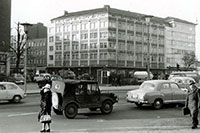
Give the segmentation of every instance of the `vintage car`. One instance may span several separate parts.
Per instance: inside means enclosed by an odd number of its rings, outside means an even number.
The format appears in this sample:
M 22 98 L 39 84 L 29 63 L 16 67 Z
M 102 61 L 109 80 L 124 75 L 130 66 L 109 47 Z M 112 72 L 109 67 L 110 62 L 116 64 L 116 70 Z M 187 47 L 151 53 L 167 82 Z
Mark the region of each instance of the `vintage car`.
M 53 80 L 52 83 L 52 97 L 53 109 L 56 114 L 60 114 L 64 113 L 64 114 L 67 118 L 72 119 L 76 117 L 79 108 L 88 108 L 92 111 L 94 111 L 98 109 L 99 108 L 103 114 L 108 114 L 112 112 L 114 103 L 118 102 L 118 98 L 115 94 L 111 93 L 101 93 L 97 82 L 92 80 L 81 80 L 68 79 L 64 80 Z
M 171 78 L 170 79 L 170 80 L 176 82 L 182 90 L 186 91 L 187 93 L 188 89 L 186 88 L 188 88 L 191 82 L 192 81 L 196 82 L 195 81 L 193 78 L 189 77 L 173 77 Z
M 200 83 L 200 74 L 199 76 L 198 72 L 188 71 L 182 71 L 178 72 L 173 72 L 169 75 L 168 79 L 171 79 L 173 77 L 191 77 L 197 82 L 195 83 Z
M 14 83 L 10 82 L 0 82 L 0 101 L 4 101 L 6 100 L 12 102 L 18 103 L 22 100 L 21 99 L 25 98 L 25 94 L 24 90 L 22 90 L 19 86 Z
M 144 104 L 148 104 L 152 105 L 155 109 L 160 109 L 162 108 L 164 104 L 175 103 L 184 104 L 186 98 L 187 92 L 181 90 L 177 83 L 174 82 L 169 80 L 147 80 L 149 81 L 145 81 L 140 85 L 139 89 L 130 91 L 127 92 L 127 98 L 126 96 L 127 102 L 135 103 L 138 107 L 140 107 Z

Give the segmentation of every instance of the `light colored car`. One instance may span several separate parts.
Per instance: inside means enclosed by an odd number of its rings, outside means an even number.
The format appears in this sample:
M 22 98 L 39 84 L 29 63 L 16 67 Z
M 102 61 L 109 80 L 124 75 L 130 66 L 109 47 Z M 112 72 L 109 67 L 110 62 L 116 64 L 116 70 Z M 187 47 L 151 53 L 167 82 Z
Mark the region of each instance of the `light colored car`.
M 52 76 L 48 73 L 43 73 L 35 75 L 34 80 L 36 82 L 43 80 L 45 76 L 47 76 L 51 77 Z
M 14 83 L 10 82 L 0 82 L 0 100 L 5 100 L 3 101 L 7 100 L 9 101 L 18 103 L 21 102 L 21 99 L 25 98 L 25 94 L 24 90 L 22 90 L 19 86 Z
M 127 102 L 135 103 L 138 107 L 140 107 L 144 104 L 148 104 L 152 105 L 155 109 L 159 109 L 163 107 L 164 104 L 175 103 L 177 103 L 184 104 L 186 98 L 187 92 L 181 90 L 177 83 L 174 82 L 169 80 L 147 80 L 149 81 L 145 81 L 140 85 L 139 89 L 130 91 L 127 92 L 127 98 L 126 96 Z
M 135 77 L 138 83 L 142 83 L 143 81 L 147 80 L 148 76 L 148 75 L 147 71 L 135 71 L 134 73 L 134 77 Z M 150 79 L 154 78 L 153 77 L 153 75 L 150 71 Z
M 170 79 L 170 80 L 176 82 L 182 90 L 186 91 L 187 93 L 188 89 L 186 88 L 188 88 L 191 82 L 192 81 L 196 82 L 195 81 L 193 78 L 189 77 L 173 77 L 171 78 Z
M 19 84 L 24 84 L 25 80 L 25 79 L 22 74 L 17 73 L 13 73 L 12 75 L 11 73 L 11 77 L 15 78 L 14 79 L 14 83 Z

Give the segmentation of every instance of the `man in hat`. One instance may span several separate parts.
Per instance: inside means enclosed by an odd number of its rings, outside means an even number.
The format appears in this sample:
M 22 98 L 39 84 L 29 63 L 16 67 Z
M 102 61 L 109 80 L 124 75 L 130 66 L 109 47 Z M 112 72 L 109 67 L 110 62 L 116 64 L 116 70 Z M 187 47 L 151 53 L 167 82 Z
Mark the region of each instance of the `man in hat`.
M 200 98 L 199 100 L 200 96 L 200 92 L 199 89 L 196 85 L 194 81 L 192 81 L 191 80 L 190 85 L 188 89 L 188 92 L 186 100 L 186 102 L 185 106 L 189 108 L 190 110 L 191 115 L 192 119 L 192 129 L 196 129 L 198 124 L 199 124 L 198 119 L 199 106 Z

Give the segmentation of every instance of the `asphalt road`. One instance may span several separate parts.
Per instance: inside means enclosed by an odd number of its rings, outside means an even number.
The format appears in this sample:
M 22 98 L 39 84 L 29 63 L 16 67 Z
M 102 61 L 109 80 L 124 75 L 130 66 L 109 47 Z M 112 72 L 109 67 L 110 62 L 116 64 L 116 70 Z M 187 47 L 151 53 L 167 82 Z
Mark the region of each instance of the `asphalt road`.
M 156 124 L 160 126 L 166 126 L 175 124 L 178 126 L 188 126 L 190 122 L 188 118 L 182 115 L 182 107 L 176 107 L 175 105 L 171 106 L 166 106 L 160 110 L 155 110 L 150 106 L 145 106 L 141 108 L 137 108 L 134 104 L 125 102 L 125 98 L 126 92 L 121 92 L 116 93 L 120 98 L 119 103 L 115 104 L 114 108 L 112 113 L 108 115 L 102 115 L 100 111 L 96 111 L 92 112 L 87 109 L 83 109 L 79 110 L 79 113 L 75 119 L 71 120 L 72 119 L 67 119 L 62 115 L 57 115 L 53 113 L 52 114 L 53 121 L 51 125 L 52 129 L 52 132 L 107 132 L 114 131 L 131 132 L 133 128 L 136 129 L 145 129 L 146 126 L 155 126 Z M 35 94 L 36 95 L 30 95 L 23 100 L 21 104 L 16 104 L 5 102 L 0 102 L 0 133 L 10 133 L 15 132 L 20 133 L 25 132 L 23 133 L 32 132 L 39 132 L 41 125 L 37 120 L 37 116 L 39 109 L 39 102 L 40 96 Z M 168 121 L 170 119 L 177 119 L 176 123 L 172 123 Z M 187 124 L 188 125 L 183 125 L 182 118 Z M 165 121 L 159 121 L 163 119 Z

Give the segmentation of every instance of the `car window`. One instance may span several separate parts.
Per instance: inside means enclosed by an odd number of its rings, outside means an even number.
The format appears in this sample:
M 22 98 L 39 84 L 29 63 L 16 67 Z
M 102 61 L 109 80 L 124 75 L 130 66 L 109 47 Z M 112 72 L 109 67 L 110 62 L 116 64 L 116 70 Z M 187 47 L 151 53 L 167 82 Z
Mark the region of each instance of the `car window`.
M 10 90 L 18 89 L 18 87 L 16 85 L 12 84 L 7 84 L 7 89 Z
M 140 89 L 150 90 L 154 90 L 155 86 L 153 83 L 143 83 L 140 87 Z
M 168 83 L 164 83 L 164 85 L 163 83 L 161 89 L 164 90 L 170 90 L 170 87 Z
M 87 87 L 87 94 L 97 94 L 99 92 L 98 89 L 97 85 L 95 84 L 88 84 Z
M 171 88 L 174 90 L 180 90 L 180 89 L 177 84 L 171 83 Z
M 80 84 L 78 84 L 75 90 L 75 94 L 78 95 L 84 95 L 85 93 L 85 87 L 87 87 L 87 86 Z
M 0 85 L 0 90 L 5 90 L 7 88 L 3 85 Z

